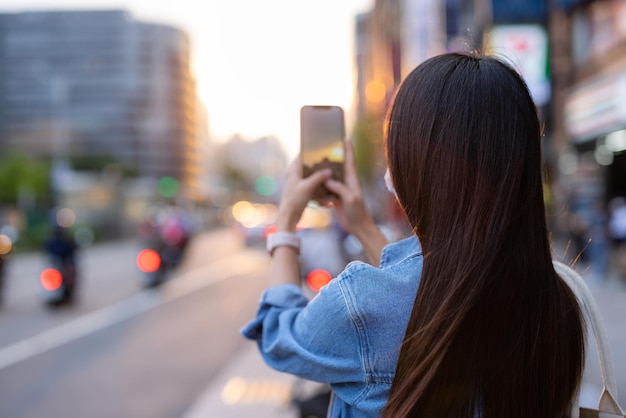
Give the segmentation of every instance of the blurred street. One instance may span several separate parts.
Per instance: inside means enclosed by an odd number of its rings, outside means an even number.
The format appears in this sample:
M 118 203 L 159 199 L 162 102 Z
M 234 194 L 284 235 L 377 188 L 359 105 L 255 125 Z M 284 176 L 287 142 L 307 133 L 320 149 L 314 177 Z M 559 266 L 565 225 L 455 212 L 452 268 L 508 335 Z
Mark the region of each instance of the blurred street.
M 133 240 L 97 245 L 80 255 L 79 262 L 82 281 L 75 306 L 50 308 L 41 303 L 37 295 L 38 254 L 17 256 L 9 260 L 6 301 L 0 316 L 0 411 L 1 417 L 181 417 L 226 365 L 235 359 L 246 343 L 239 335 L 239 328 L 252 316 L 267 273 L 267 255 L 254 250 L 247 250 L 236 236 L 227 229 L 197 236 L 177 274 L 161 288 L 143 291 L 134 259 L 139 247 Z
M 266 282 L 269 257 L 261 250 L 245 246 L 242 238 L 228 229 L 219 229 L 196 236 L 183 263 L 174 276 L 160 288 L 144 291 L 133 259 L 139 248 L 134 240 L 101 244 L 84 251 L 79 259 L 82 282 L 75 306 L 48 309 L 38 298 L 36 280 L 40 255 L 30 254 L 12 257 L 9 264 L 6 302 L 0 315 L 0 416 L 16 418 L 55 417 L 149 417 L 212 418 L 253 416 L 258 417 L 297 418 L 297 411 L 289 403 L 293 393 L 313 393 L 319 386 L 269 369 L 263 363 L 254 344 L 241 338 L 238 330 L 254 314 L 258 298 Z M 610 277 L 603 281 L 588 279 L 607 326 L 621 399 L 626 399 L 626 333 L 623 328 L 626 315 L 626 285 Z M 583 390 L 583 402 L 589 406 L 595 403 L 600 390 L 600 378 L 593 344 L 590 340 L 588 367 Z
M 262 247 L 268 227 L 275 225 L 288 162 L 301 153 L 300 106 L 314 104 L 340 106 L 345 110 L 344 134 L 354 148 L 355 162 L 369 210 L 375 221 L 401 231 L 405 216 L 383 181 L 387 165 L 384 140 L 388 110 L 400 85 L 415 66 L 444 51 L 493 53 L 511 64 L 523 76 L 541 119 L 544 191 L 549 227 L 559 243 L 553 257 L 567 263 L 581 254 L 578 268 L 595 294 L 608 331 L 622 406 L 626 406 L 626 278 L 626 232 L 626 54 L 626 0 L 374 0 L 297 2 L 240 0 L 186 4 L 133 0 L 82 0 L 72 7 L 58 0 L 4 0 L 0 6 L 0 390 L 0 418 L 209 418 L 213 417 L 300 418 L 292 403 L 294 395 L 314 393 L 320 386 L 268 369 L 253 343 L 242 338 L 238 331 L 256 312 L 257 302 L 267 282 L 270 259 Z M 363 250 L 353 241 L 323 238 L 334 221 L 329 208 L 310 206 L 303 212 L 301 238 L 311 240 L 301 253 L 302 274 L 308 283 L 325 283 Z M 76 298 L 70 305 L 48 306 L 43 295 L 71 299 L 74 263 L 48 270 L 54 276 L 39 282 L 42 269 L 53 266 L 40 251 L 61 230 L 78 249 Z M 582 395 L 584 405 L 595 406 L 602 387 L 594 341 L 590 339 Z

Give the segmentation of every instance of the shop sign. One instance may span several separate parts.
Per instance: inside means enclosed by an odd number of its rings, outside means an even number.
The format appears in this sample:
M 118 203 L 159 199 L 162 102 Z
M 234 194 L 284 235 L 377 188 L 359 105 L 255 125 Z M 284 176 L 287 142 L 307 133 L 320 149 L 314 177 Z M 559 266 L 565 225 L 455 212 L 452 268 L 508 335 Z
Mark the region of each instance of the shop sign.
M 539 107 L 548 103 L 551 96 L 548 72 L 548 37 L 546 31 L 540 24 L 517 24 L 515 25 L 495 25 L 490 32 L 488 41 L 489 49 L 497 54 L 506 58 L 521 74 L 526 81 L 534 101 Z
M 619 129 L 626 127 L 626 72 L 599 77 L 583 85 L 574 88 L 566 99 L 565 110 L 565 128 L 573 143 L 581 143 Z

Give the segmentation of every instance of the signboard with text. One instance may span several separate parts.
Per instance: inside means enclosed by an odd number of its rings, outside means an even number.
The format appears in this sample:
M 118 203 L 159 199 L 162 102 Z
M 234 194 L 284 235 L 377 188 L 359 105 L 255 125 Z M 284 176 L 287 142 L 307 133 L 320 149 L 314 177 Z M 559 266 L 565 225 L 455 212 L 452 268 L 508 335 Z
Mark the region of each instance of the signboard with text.
M 551 97 L 551 89 L 548 72 L 548 37 L 546 31 L 540 24 L 519 24 L 517 25 L 498 25 L 493 27 L 488 35 L 488 49 L 498 56 L 505 57 L 512 66 L 518 70 L 526 82 L 537 106 L 547 105 Z

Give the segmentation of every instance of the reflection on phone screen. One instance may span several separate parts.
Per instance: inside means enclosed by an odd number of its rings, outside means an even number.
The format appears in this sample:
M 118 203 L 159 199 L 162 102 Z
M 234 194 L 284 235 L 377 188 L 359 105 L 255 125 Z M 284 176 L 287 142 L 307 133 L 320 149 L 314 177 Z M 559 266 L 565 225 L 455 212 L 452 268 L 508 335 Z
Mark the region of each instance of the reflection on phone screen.
M 303 167 L 303 176 L 307 176 L 316 171 L 327 168 L 331 169 L 336 180 L 343 181 L 343 171 L 345 155 L 344 142 L 344 119 L 342 109 L 336 106 L 305 106 L 301 113 L 301 155 Z M 324 188 L 316 192 L 316 198 L 331 194 Z

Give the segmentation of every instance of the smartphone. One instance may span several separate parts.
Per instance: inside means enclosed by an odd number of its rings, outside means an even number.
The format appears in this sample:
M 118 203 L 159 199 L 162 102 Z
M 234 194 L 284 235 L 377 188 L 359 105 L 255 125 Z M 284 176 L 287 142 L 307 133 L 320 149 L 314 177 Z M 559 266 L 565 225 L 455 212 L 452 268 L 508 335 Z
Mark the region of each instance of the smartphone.
M 319 105 L 306 105 L 301 108 L 300 113 L 302 176 L 306 177 L 321 169 L 331 168 L 333 179 L 344 182 L 345 145 L 345 123 L 344 112 L 341 107 L 332 105 L 325 106 Z M 313 198 L 318 200 L 333 199 L 338 197 L 322 185 L 314 193 Z

